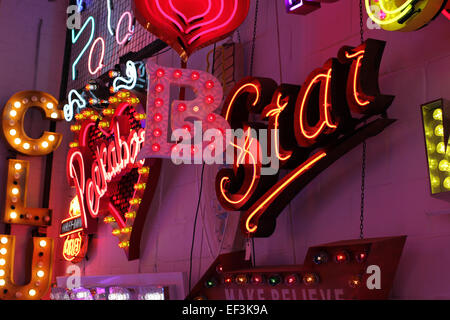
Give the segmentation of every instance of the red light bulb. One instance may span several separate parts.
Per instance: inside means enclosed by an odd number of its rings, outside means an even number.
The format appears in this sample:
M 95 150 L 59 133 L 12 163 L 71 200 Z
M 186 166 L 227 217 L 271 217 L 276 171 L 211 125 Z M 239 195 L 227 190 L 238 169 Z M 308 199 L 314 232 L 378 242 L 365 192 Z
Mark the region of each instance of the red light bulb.
M 361 262 L 365 261 L 366 257 L 367 259 L 367 253 L 363 252 L 358 253 L 356 256 L 356 260 L 359 262 Z
M 207 117 L 207 121 L 212 122 L 214 122 L 216 118 L 216 117 L 215 115 L 211 113 L 211 115 L 210 113 Z
M 194 71 L 193 73 L 192 71 L 191 78 L 191 79 L 195 81 L 199 79 L 200 78 L 200 74 L 199 73 Z
M 208 80 L 207 82 L 206 80 L 205 87 L 208 89 L 212 89 L 214 86 L 214 82 L 212 80 Z
M 154 121 L 159 122 L 163 119 L 162 115 L 160 113 L 156 113 L 154 116 Z
M 214 102 L 214 98 L 212 96 L 208 96 L 205 98 L 205 102 L 208 104 L 212 104 Z
M 231 276 L 226 276 L 224 279 L 224 283 L 229 285 L 230 284 L 234 283 L 233 282 L 233 277 Z
M 186 104 L 182 103 L 181 103 L 177 106 L 179 107 L 177 107 L 180 112 L 184 112 L 185 111 L 187 107 Z
M 175 70 L 173 76 L 173 77 L 177 79 L 181 78 L 182 74 L 181 70 Z
M 164 86 L 161 84 L 157 84 L 155 87 L 155 91 L 159 93 L 160 93 L 164 90 Z
M 348 253 L 345 251 L 341 251 L 337 253 L 335 257 L 335 261 L 338 263 L 344 263 L 348 261 L 349 257 Z
M 163 106 L 164 102 L 161 98 L 156 98 L 158 99 L 155 99 L 154 103 L 155 107 L 159 108 Z
M 188 132 L 189 132 L 191 131 L 191 127 L 189 125 L 186 125 L 182 126 L 182 129 Z
M 162 69 L 158 69 L 156 72 L 157 77 L 160 78 L 164 76 L 165 75 L 165 71 Z
M 158 144 L 154 144 L 152 145 L 152 149 L 154 152 L 158 152 L 160 149 L 160 145 Z
M 158 128 L 153 131 L 153 135 L 156 137 L 160 137 L 162 134 L 162 133 L 161 129 Z
M 298 282 L 298 278 L 297 275 L 293 274 L 286 277 L 286 281 L 285 279 L 287 285 L 293 285 L 297 283 Z
M 263 279 L 261 275 L 257 274 L 256 274 L 251 277 L 251 283 L 257 285 L 262 283 L 263 281 Z

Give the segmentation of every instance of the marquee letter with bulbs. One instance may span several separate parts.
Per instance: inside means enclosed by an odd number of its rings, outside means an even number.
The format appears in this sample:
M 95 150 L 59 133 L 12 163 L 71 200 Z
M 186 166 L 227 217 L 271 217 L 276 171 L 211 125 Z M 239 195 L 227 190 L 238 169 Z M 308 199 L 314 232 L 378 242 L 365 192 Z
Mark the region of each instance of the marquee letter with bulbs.
M 15 150 L 25 155 L 32 156 L 42 156 L 50 153 L 57 149 L 60 144 L 62 139 L 62 135 L 58 133 L 50 132 L 45 131 L 39 139 L 33 139 L 28 136 L 23 128 L 25 115 L 29 108 L 36 107 L 42 111 L 45 118 L 54 121 L 58 121 L 63 119 L 63 113 L 57 109 L 58 102 L 53 96 L 45 92 L 33 91 L 23 91 L 15 94 L 9 99 L 3 111 L 3 133 L 9 145 Z
M 430 182 L 431 194 L 438 195 L 450 191 L 450 149 L 448 144 L 449 140 L 449 134 L 450 104 L 448 100 L 440 99 L 435 101 L 422 105 L 422 116 L 426 146 L 426 151 L 428 162 L 429 180 Z
M 46 132 L 38 139 L 33 139 L 27 136 L 24 129 L 24 116 L 29 108 L 36 107 L 40 109 L 48 120 L 61 120 L 63 116 L 62 112 L 57 109 L 58 101 L 48 93 L 36 91 L 24 91 L 15 94 L 8 100 L 3 112 L 3 133 L 6 140 L 12 148 L 16 151 L 29 156 L 44 156 L 56 150 L 61 143 L 62 135 L 54 132 Z M 54 253 L 53 249 L 54 244 L 53 239 L 44 236 L 38 237 L 33 237 L 33 244 L 31 274 L 31 281 L 26 285 L 16 285 L 13 278 L 15 243 L 15 236 L 9 235 L 0 235 L 0 300 L 37 300 L 43 297 L 50 287 Z M 26 198 L 28 185 L 29 161 L 24 160 L 10 159 L 8 163 L 8 174 L 6 186 L 6 195 L 3 222 L 9 224 L 27 225 L 45 228 L 51 225 L 51 209 L 45 208 L 28 208 Z
M 212 75 L 204 71 L 163 67 L 149 61 L 147 61 L 147 71 L 149 78 L 147 105 L 146 141 L 139 158 L 168 158 L 172 156 L 176 158 L 179 153 L 176 141 L 171 141 L 171 133 L 177 129 L 183 129 L 192 137 L 199 134 L 203 134 L 208 129 L 219 129 L 225 139 L 225 132 L 229 127 L 228 122 L 215 111 L 219 108 L 223 93 L 221 83 Z M 196 96 L 193 100 L 186 101 L 176 100 L 170 104 L 170 89 L 171 85 L 180 87 L 187 86 L 193 89 Z M 192 145 L 191 154 L 196 157 L 196 153 L 202 153 L 204 145 Z M 202 132 L 195 132 L 193 121 L 200 121 L 202 125 Z M 180 158 L 185 158 L 190 155 L 184 155 Z M 224 150 L 215 150 L 216 153 Z

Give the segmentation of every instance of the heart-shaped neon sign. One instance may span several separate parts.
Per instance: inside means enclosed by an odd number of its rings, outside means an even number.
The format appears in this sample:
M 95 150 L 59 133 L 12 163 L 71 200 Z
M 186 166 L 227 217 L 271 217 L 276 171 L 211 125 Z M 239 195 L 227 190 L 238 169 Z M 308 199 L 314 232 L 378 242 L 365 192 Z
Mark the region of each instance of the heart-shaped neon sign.
M 70 183 L 76 188 L 83 228 L 88 233 L 92 232 L 92 225 L 95 225 L 96 218 L 107 216 L 104 220 L 113 227 L 113 234 L 119 238 L 119 246 L 125 250 L 129 260 L 133 260 L 139 257 L 139 247 L 142 229 L 158 181 L 161 161 L 157 159 L 148 159 L 144 161 L 138 161 L 137 156 L 145 139 L 145 132 L 138 113 L 133 103 L 123 102 L 114 105 L 103 111 L 103 120 L 98 122 L 99 116 L 92 110 L 87 110 L 76 116 L 79 123 L 75 129 L 79 132 L 76 147 L 72 148 L 68 155 L 67 172 Z M 120 96 L 123 92 L 119 92 L 116 96 Z M 132 97 L 126 100 L 136 99 Z
M 193 52 L 203 47 L 220 40 L 226 37 L 243 23 L 248 13 L 250 0 L 134 0 L 134 11 L 138 21 L 149 31 L 154 34 L 177 51 L 181 58 L 186 61 Z

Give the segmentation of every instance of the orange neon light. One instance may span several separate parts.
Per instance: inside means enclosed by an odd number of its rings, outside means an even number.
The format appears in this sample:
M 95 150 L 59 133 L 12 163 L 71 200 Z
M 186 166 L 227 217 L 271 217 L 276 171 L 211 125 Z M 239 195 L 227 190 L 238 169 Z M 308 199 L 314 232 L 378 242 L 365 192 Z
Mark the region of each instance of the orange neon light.
M 300 128 L 303 135 L 308 139 L 313 139 L 317 137 L 322 131 L 325 126 L 334 129 L 338 126 L 332 123 L 331 123 L 328 117 L 330 104 L 328 104 L 328 96 L 329 84 L 331 77 L 332 69 L 330 68 L 326 74 L 319 74 L 315 77 L 310 82 L 304 95 L 302 100 L 299 119 L 300 123 Z M 313 86 L 320 78 L 326 78 L 325 91 L 324 106 L 325 120 L 321 124 L 319 128 L 312 134 L 308 134 L 304 127 L 303 122 L 303 115 L 305 107 L 306 102 L 310 92 Z
M 361 101 L 358 96 L 357 83 L 359 73 L 359 69 L 361 65 L 361 60 L 362 60 L 364 56 L 365 50 L 362 50 L 350 55 L 347 51 L 346 54 L 345 52 L 346 58 L 350 59 L 355 57 L 358 56 L 355 69 L 353 83 L 353 93 L 355 101 L 361 106 L 365 106 L 371 103 L 369 102 L 371 101 Z
M 65 239 L 63 250 L 63 254 L 64 258 L 68 261 L 70 261 L 74 260 L 81 251 L 82 243 L 82 238 L 80 233 L 78 233 L 76 238 L 70 238 L 70 236 L 67 236 L 66 241 Z
M 227 111 L 225 115 L 225 120 L 229 121 L 228 120 L 229 114 L 231 110 L 231 106 L 233 105 L 235 100 L 237 97 L 245 88 L 250 87 L 254 88 L 256 92 L 256 96 L 255 100 L 252 104 L 253 107 L 257 105 L 260 99 L 261 95 L 260 90 L 258 86 L 252 83 L 247 83 L 240 87 L 234 94 L 229 104 L 228 103 Z
M 288 175 L 289 178 L 282 182 L 281 185 L 276 188 L 270 195 L 266 197 L 262 203 L 253 210 L 249 215 L 246 220 L 245 226 L 247 231 L 250 233 L 254 233 L 257 229 L 258 225 L 250 226 L 250 222 L 253 218 L 263 207 L 273 199 L 279 195 L 289 184 L 300 176 L 306 171 L 323 158 L 327 155 L 325 151 L 322 151 L 309 158 L 305 163 L 304 163 Z
M 279 145 L 280 143 L 278 137 L 278 130 L 277 130 L 279 126 L 278 122 L 281 112 L 285 109 L 288 104 L 288 99 L 290 98 L 287 98 L 286 102 L 282 105 L 281 106 L 280 102 L 282 95 L 280 92 L 277 97 L 276 107 L 265 114 L 264 117 L 274 117 L 275 140 L 279 142 L 275 144 L 275 152 L 279 160 L 284 161 L 288 160 L 291 156 L 293 152 L 288 152 L 286 156 L 282 156 L 279 151 Z
M 256 161 L 253 154 L 249 150 L 249 149 L 253 142 L 253 138 L 249 141 L 251 127 L 247 131 L 245 140 L 243 148 L 233 143 L 229 143 L 236 148 L 242 150 L 238 158 L 237 162 L 238 166 L 243 156 L 246 152 L 250 156 L 253 166 L 253 173 L 251 182 L 245 194 L 241 196 L 239 200 L 232 200 L 226 195 L 226 191 L 224 187 L 224 182 L 230 180 L 229 177 L 223 177 L 220 182 L 220 188 L 222 196 L 228 203 L 233 204 L 238 204 L 246 200 L 252 190 L 255 183 L 257 174 L 256 169 Z

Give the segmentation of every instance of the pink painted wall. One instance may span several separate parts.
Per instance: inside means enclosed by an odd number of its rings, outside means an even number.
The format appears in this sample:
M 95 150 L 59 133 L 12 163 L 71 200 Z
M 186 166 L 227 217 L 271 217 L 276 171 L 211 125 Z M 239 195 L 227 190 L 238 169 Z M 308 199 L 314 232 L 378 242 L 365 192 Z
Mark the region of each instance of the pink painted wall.
M 365 36 L 388 41 L 379 75 L 382 93 L 395 95 L 396 99 L 389 110 L 389 116 L 399 120 L 378 136 L 368 140 L 366 186 L 365 237 L 409 235 L 391 295 L 395 299 L 450 299 L 449 276 L 446 269 L 450 261 L 450 254 L 446 245 L 450 240 L 450 203 L 432 198 L 429 193 L 426 162 L 420 112 L 420 104 L 442 97 L 450 99 L 450 22 L 441 15 L 427 27 L 419 31 L 408 33 L 389 32 L 378 30 L 366 31 Z M 200 166 L 188 166 L 178 167 L 166 160 L 163 166 L 162 176 L 144 229 L 140 261 L 128 262 L 111 233 L 110 227 L 102 223 L 93 242 L 88 261 L 80 263 L 84 275 L 98 275 L 180 271 L 188 272 L 191 239 L 199 186 Z M 308 246 L 337 240 L 359 238 L 361 146 L 343 157 L 310 184 L 279 217 L 277 228 L 273 236 L 267 239 L 255 239 L 257 265 L 302 263 Z M 322 9 L 307 16 L 286 15 L 283 1 L 260 0 L 259 20 L 257 33 L 254 75 L 279 79 L 275 5 L 277 5 L 280 19 L 283 82 L 301 85 L 310 71 L 322 65 L 325 60 L 336 55 L 338 49 L 344 45 L 357 45 L 359 41 L 359 19 L 358 0 L 345 0 L 323 5 Z M 32 76 L 28 76 L 33 68 L 36 13 L 45 15 L 43 34 L 47 42 L 40 56 L 38 89 L 47 91 L 57 96 L 58 92 L 64 41 L 64 5 L 56 2 L 39 1 L 39 9 L 33 10 L 34 0 L 4 0 L 0 3 L 1 45 L 0 55 L 10 78 L 0 81 L 0 98 L 3 103 L 16 91 L 30 89 Z M 204 191 L 197 229 L 193 266 L 193 284 L 200 277 L 219 252 L 227 252 L 227 246 L 221 247 L 221 228 L 234 229 L 233 218 L 226 223 L 217 216 L 225 212 L 217 206 L 213 189 L 213 182 L 217 167 L 206 167 Z M 65 217 L 73 191 L 68 188 L 65 178 L 65 156 L 70 137 L 66 134 L 63 144 L 55 154 L 51 200 L 56 219 L 49 233 L 56 237 L 60 220 Z M 249 16 L 239 30 L 245 49 L 246 67 L 249 63 L 255 1 L 253 1 Z M 205 57 L 210 47 L 195 53 L 189 63 L 190 68 L 206 69 Z M 179 61 L 173 52 L 158 57 L 158 63 L 168 66 L 178 65 Z M 64 275 L 67 264 L 58 258 L 55 270 L 57 275 Z M 5 179 L 6 169 L 4 162 L 0 162 L 0 179 Z M 67 133 L 67 126 L 59 124 L 58 131 Z M 0 153 L 5 154 L 6 144 L 0 144 Z M 17 37 L 10 37 L 10 30 L 15 30 Z M 432 215 L 426 213 L 442 212 L 449 214 Z M 38 182 L 42 179 L 36 175 L 31 178 Z M 57 252 L 60 258 L 61 246 L 59 242 Z M 40 196 L 36 194 L 34 199 L 39 203 Z

